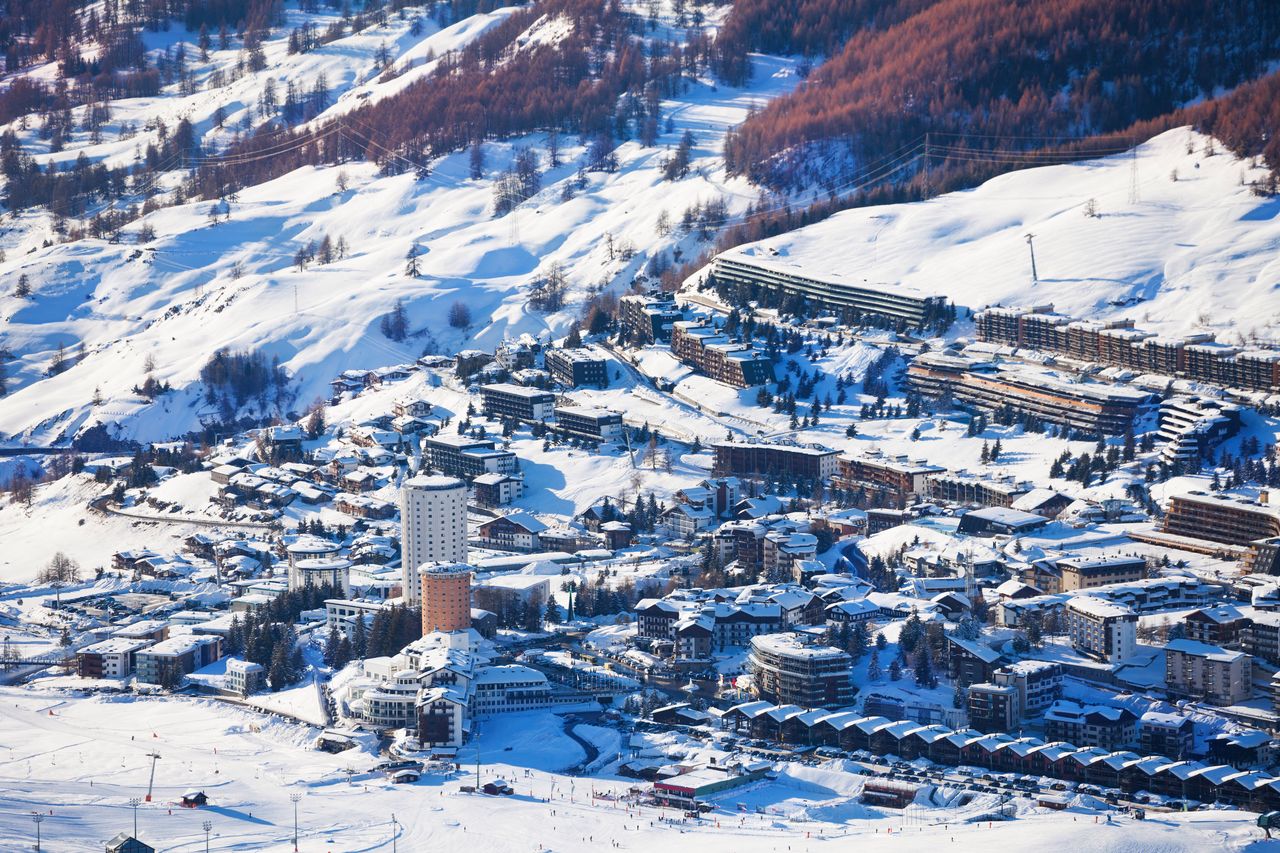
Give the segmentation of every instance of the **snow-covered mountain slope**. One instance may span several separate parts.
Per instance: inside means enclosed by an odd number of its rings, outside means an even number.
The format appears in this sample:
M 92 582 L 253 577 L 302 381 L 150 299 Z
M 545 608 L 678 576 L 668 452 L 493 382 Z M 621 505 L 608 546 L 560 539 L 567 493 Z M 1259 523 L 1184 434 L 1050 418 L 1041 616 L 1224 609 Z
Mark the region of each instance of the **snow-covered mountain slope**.
M 925 202 L 850 210 L 807 228 L 733 250 L 877 282 L 901 283 L 946 296 L 961 306 L 1054 304 L 1059 312 L 1082 318 L 1127 317 L 1144 329 L 1165 334 L 1212 329 L 1223 342 L 1280 341 L 1280 199 L 1256 197 L 1243 183 L 1266 176 L 1189 129 L 1175 129 L 1148 141 L 1133 152 L 1100 160 L 1014 172 L 989 181 L 974 190 L 952 193 Z M 1032 234 L 1039 281 L 1033 284 L 1027 234 Z M 1091 200 L 1098 215 L 1086 216 Z
M 111 423 L 121 437 L 152 440 L 185 434 L 213 412 L 197 382 L 201 365 L 219 348 L 261 349 L 294 376 L 295 408 L 328 391 L 328 382 L 342 370 L 409 361 L 426 351 L 453 353 L 468 345 L 493 346 L 509 335 L 565 332 L 587 298 L 602 288 L 623 289 L 657 256 L 664 262 L 698 250 L 699 236 L 659 224 L 665 218 L 675 227 L 686 208 L 723 198 L 731 216 L 758 198 L 755 189 L 741 179 L 727 179 L 719 155 L 724 133 L 764 100 L 790 89 L 797 80 L 791 60 L 759 57 L 750 89 L 730 89 L 695 80 L 677 98 L 663 103 L 664 125 L 656 146 L 622 143 L 616 172 L 580 172 L 588 151 L 577 139 L 561 137 L 561 166 L 550 170 L 544 134 L 485 144 L 485 176 L 471 180 L 467 152 L 440 159 L 428 179 L 381 175 L 372 163 L 354 162 L 331 168 L 306 168 L 240 192 L 212 223 L 208 201 L 163 208 L 130 226 L 120 244 L 94 238 L 42 246 L 48 218 L 33 214 L 20 217 L 4 243 L 9 259 L 0 265 L 0 317 L 4 318 L 3 344 L 16 358 L 8 363 L 10 394 L 0 400 L 0 433 L 39 444 L 61 442 L 94 423 Z M 501 9 L 439 30 L 428 20 L 413 37 L 409 18 L 296 55 L 287 54 L 278 36 L 266 46 L 270 73 L 305 84 L 321 72 L 313 63 L 331 55 L 325 74 L 335 96 L 334 113 L 425 68 L 429 57 L 459 46 L 505 15 Z M 516 147 L 530 147 L 541 156 L 543 190 L 505 216 L 494 217 L 494 179 L 510 165 Z M 170 96 L 113 103 L 113 122 L 143 123 L 144 115 L 187 116 L 205 130 L 221 98 Z M 569 282 L 568 305 L 556 314 L 537 313 L 527 305 L 528 288 L 558 264 Z M 327 235 L 350 246 L 346 258 L 298 270 L 293 261 L 298 249 Z M 694 134 L 693 167 L 686 179 L 663 181 L 662 167 L 686 130 Z M 412 334 L 400 344 L 379 333 L 379 320 L 403 298 Z M 127 156 L 77 132 L 57 158 Z M 407 73 L 384 84 L 370 71 L 384 42 Z M 131 391 L 144 380 L 147 358 L 154 360 L 154 378 L 176 389 L 152 402 Z M 85 358 L 60 375 L 44 375 L 60 345 L 72 354 L 83 343 Z M 472 326 L 452 328 L 446 318 L 455 301 L 470 307 Z M 419 278 L 407 277 L 405 255 L 415 245 L 421 250 Z M 143 224 L 155 229 L 156 239 L 139 246 L 132 238 Z M 33 294 L 25 299 L 12 294 L 20 276 L 27 275 Z M 261 79 L 245 84 L 242 105 L 264 85 Z

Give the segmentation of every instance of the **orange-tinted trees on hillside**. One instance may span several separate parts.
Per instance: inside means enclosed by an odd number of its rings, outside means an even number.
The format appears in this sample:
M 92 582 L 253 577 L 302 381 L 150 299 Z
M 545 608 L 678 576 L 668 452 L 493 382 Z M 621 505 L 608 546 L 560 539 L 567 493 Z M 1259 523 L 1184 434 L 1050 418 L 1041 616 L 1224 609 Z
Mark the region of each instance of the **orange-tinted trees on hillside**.
M 1280 4 L 1260 0 L 1058 0 L 939 0 L 883 29 L 862 29 L 792 94 L 776 100 L 732 134 L 725 147 L 730 170 L 779 189 L 836 184 L 863 165 L 915 144 L 926 133 L 979 150 L 1034 149 L 1066 140 L 1113 132 L 1170 113 L 1184 103 L 1211 95 L 1216 87 L 1232 87 L 1262 72 L 1267 61 L 1280 55 Z M 967 169 L 969 164 L 942 162 L 940 169 Z

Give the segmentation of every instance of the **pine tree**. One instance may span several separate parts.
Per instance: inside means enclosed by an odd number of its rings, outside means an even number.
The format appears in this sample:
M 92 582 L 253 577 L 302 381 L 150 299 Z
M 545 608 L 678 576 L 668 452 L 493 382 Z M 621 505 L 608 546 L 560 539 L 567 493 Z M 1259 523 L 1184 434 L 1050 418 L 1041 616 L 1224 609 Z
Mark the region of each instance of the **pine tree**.
M 543 619 L 546 624 L 552 625 L 560 623 L 560 610 L 553 596 L 549 596 L 546 603 Z
M 341 639 L 335 623 L 330 625 L 323 653 L 323 659 L 326 665 L 332 668 L 336 668 L 336 663 L 338 656 Z
M 351 641 L 353 659 L 365 659 L 367 656 L 368 642 L 367 631 L 363 614 L 358 614 L 355 620 Z
M 229 625 L 226 644 L 226 651 L 228 655 L 240 654 L 244 650 L 245 644 L 244 626 L 238 614 L 234 614 Z
M 536 605 L 531 602 L 526 602 L 523 609 L 522 625 L 523 629 L 529 632 L 539 632 L 542 627 L 541 620 L 542 612 Z
M 931 657 L 927 648 L 925 647 L 917 657 L 915 668 L 915 677 L 917 685 L 927 688 L 931 688 L 936 686 L 937 682 L 932 669 Z
M 918 612 L 913 609 L 911 614 L 902 627 L 899 637 L 899 646 L 906 654 L 914 653 L 923 634 L 923 627 Z
M 374 616 L 367 636 L 367 657 L 380 657 L 390 653 L 389 647 L 391 642 L 390 625 L 390 614 L 387 609 L 380 609 Z
M 281 690 L 289 683 L 289 652 L 283 643 L 278 643 L 272 653 L 267 677 L 270 689 L 274 692 Z
M 891 663 L 889 669 L 889 676 L 891 681 L 896 681 L 900 680 L 902 672 L 901 665 L 898 658 L 895 657 Z
M 1038 614 L 1029 614 L 1026 623 L 1026 638 L 1028 643 L 1031 647 L 1038 648 L 1042 645 L 1043 635 L 1043 626 Z
M 879 658 L 879 650 L 873 650 L 868 667 L 867 676 L 869 681 L 878 681 L 882 676 Z
M 864 622 L 859 621 L 852 628 L 849 646 L 846 648 L 855 661 L 860 660 L 867 650 L 868 640 L 867 630 Z
M 302 678 L 306 671 L 306 666 L 301 647 L 298 643 L 294 643 L 289 646 L 289 651 L 287 657 L 287 675 L 290 684 L 298 681 Z

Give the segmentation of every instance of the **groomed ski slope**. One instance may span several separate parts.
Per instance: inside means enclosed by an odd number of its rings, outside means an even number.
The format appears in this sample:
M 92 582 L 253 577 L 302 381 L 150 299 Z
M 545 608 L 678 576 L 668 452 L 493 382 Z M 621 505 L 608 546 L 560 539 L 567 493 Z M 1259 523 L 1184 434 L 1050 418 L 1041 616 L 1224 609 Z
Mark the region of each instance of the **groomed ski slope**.
M 298 793 L 299 850 L 391 851 L 394 814 L 398 851 L 473 850 L 584 853 L 613 849 L 640 851 L 679 847 L 717 853 L 869 849 L 913 853 L 943 849 L 1012 853 L 1053 846 L 1083 853 L 1190 853 L 1247 849 L 1260 835 L 1250 814 L 1228 811 L 1170 814 L 1152 812 L 1144 823 L 1120 817 L 1112 826 L 1086 812 L 1033 810 L 1006 824 L 909 825 L 895 812 L 865 809 L 855 803 L 858 776 L 805 769 L 716 798 L 723 809 L 698 824 L 658 821 L 660 812 L 649 807 L 637 812 L 591 797 L 592 791 L 624 792 L 635 780 L 566 776 L 558 771 L 582 761 L 584 751 L 563 732 L 560 718 L 548 713 L 525 713 L 480 723 L 481 781 L 504 778 L 515 787 L 515 796 L 496 798 L 459 793 L 459 785 L 474 783 L 476 751 L 469 745 L 458 758 L 466 772 L 449 780 L 428 774 L 416 784 L 394 785 L 367 771 L 379 759 L 358 750 L 332 756 L 309 748 L 316 729 L 206 700 L 123 697 L 74 698 L 0 688 L 4 719 L 0 784 L 9 793 L 0 814 L 0 849 L 21 850 L 34 842 L 33 810 L 46 815 L 40 830 L 46 851 L 95 850 L 120 831 L 132 832 L 131 798 L 145 795 L 152 751 L 158 753 L 153 801 L 138 807 L 138 835 L 161 851 L 204 850 L 203 821 L 211 821 L 210 851 L 292 851 L 294 793 Z M 175 803 L 188 790 L 203 790 L 211 801 L 204 809 L 183 809 Z M 739 799 L 752 803 L 750 812 L 737 812 Z M 597 730 L 583 726 L 578 733 L 591 739 Z

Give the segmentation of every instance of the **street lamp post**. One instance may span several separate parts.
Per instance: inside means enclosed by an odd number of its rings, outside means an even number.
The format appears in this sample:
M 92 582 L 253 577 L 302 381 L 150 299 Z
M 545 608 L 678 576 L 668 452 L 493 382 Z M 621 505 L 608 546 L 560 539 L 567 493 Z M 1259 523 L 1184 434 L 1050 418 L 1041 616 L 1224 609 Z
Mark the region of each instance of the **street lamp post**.
M 211 821 L 206 820 L 202 824 L 202 828 L 206 835 L 206 853 L 209 853 L 210 835 L 212 825 Z
M 394 813 L 391 814 L 392 830 L 392 844 L 393 853 L 396 853 L 397 847 L 398 823 Z
M 37 838 L 35 848 L 37 852 L 41 850 L 41 836 L 40 825 L 45 819 L 44 815 L 37 813 L 33 813 L 32 818 L 36 828 Z
M 138 836 L 137 823 L 137 810 L 142 801 L 140 798 L 135 797 L 128 800 L 133 810 L 133 836 L 136 840 Z
M 294 807 L 294 836 L 293 840 L 295 853 L 298 849 L 298 816 L 297 807 L 299 802 L 303 795 L 297 791 L 289 795 Z

